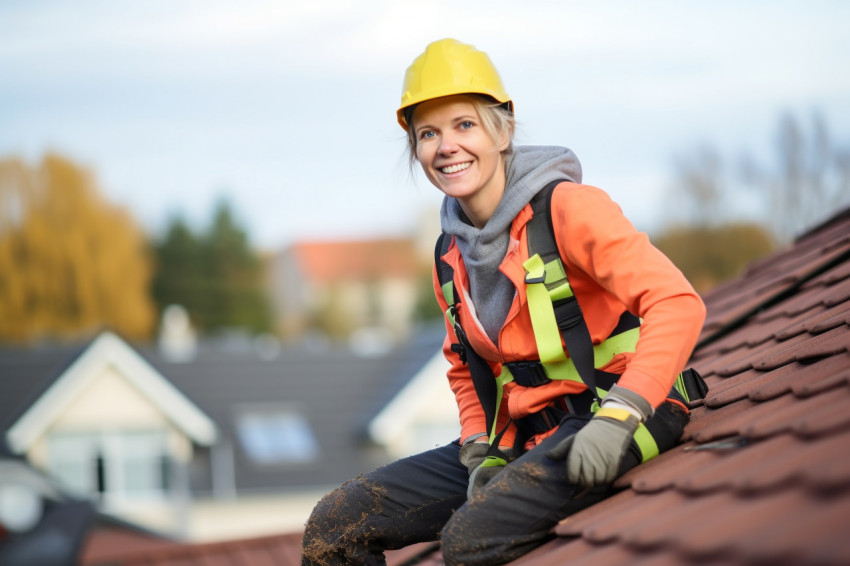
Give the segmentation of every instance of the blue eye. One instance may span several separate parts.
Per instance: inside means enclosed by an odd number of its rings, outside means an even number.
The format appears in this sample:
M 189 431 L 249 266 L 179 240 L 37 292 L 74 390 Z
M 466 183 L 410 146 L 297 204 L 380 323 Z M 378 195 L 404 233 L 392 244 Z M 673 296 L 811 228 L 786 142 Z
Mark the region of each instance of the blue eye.
M 433 137 L 436 135 L 434 131 L 430 130 L 423 130 L 419 135 L 420 139 L 428 139 Z
M 460 126 L 463 129 L 469 129 L 473 127 L 474 126 L 473 122 L 469 121 L 465 121 L 461 123 Z

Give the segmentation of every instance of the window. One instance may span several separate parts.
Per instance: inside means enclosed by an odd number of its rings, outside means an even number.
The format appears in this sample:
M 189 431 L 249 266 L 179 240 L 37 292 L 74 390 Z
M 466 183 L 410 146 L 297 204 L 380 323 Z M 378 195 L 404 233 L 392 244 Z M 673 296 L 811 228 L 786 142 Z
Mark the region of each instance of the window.
M 169 486 L 170 461 L 166 449 L 166 433 L 160 430 L 130 430 L 126 431 L 87 431 L 54 433 L 48 437 L 48 471 L 60 484 L 72 493 L 81 496 L 101 495 L 105 497 L 138 500 L 164 497 Z
M 97 493 L 101 490 L 98 485 L 98 471 L 99 445 L 97 433 L 80 432 L 78 433 L 61 433 L 51 435 L 48 440 L 49 473 L 66 489 L 76 495 L 85 496 Z
M 315 460 L 318 455 L 318 446 L 309 424 L 301 414 L 290 406 L 261 405 L 241 408 L 238 412 L 236 422 L 237 435 L 242 447 L 251 460 L 262 465 L 306 463 Z

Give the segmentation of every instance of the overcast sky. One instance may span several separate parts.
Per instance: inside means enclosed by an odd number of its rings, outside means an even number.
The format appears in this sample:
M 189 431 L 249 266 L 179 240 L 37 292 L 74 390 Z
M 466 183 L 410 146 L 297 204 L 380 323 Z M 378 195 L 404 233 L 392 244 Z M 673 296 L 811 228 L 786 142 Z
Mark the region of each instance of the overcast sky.
M 0 157 L 18 155 L 34 163 L 47 151 L 56 151 L 93 170 L 108 200 L 127 208 L 153 234 L 178 211 L 197 224 L 208 219 L 217 199 L 228 197 L 255 243 L 265 248 L 283 246 L 297 239 L 407 234 L 423 210 L 438 206 L 441 195 L 421 177 L 408 177 L 403 135 L 395 120 L 404 70 L 430 41 L 451 36 L 488 52 L 515 102 L 520 144 L 554 144 L 572 147 L 583 163 L 585 182 L 606 189 L 640 229 L 652 231 L 671 211 L 665 202 L 674 156 L 706 142 L 731 155 L 740 151 L 769 152 L 780 112 L 790 111 L 804 118 L 816 107 L 824 114 L 834 138 L 850 139 L 850 2 L 817 0 L 795 2 L 779 0 L 687 2 L 673 0 L 625 1 L 513 1 L 247 0 L 233 1 L 5 0 L 0 3 Z

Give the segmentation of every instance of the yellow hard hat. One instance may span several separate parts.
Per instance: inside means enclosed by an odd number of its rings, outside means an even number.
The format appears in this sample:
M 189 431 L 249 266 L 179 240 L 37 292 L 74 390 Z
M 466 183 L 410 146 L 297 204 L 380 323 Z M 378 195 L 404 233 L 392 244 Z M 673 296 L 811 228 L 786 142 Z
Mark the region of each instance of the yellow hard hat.
M 455 94 L 474 93 L 486 95 L 507 106 L 513 112 L 513 103 L 504 88 L 498 72 L 486 53 L 456 40 L 447 38 L 430 43 L 425 50 L 407 69 L 402 89 L 401 104 L 397 112 L 397 119 L 403 129 L 409 129 L 404 110 L 424 101 Z

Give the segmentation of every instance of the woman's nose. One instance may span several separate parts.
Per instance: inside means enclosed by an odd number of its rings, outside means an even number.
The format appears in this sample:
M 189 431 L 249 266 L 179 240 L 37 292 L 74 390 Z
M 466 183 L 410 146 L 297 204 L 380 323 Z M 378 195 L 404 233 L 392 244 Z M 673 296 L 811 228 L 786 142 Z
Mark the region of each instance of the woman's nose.
M 440 142 L 439 150 L 441 154 L 446 155 L 450 155 L 455 153 L 458 151 L 459 147 L 453 135 L 449 134 L 447 135 L 443 135 Z

